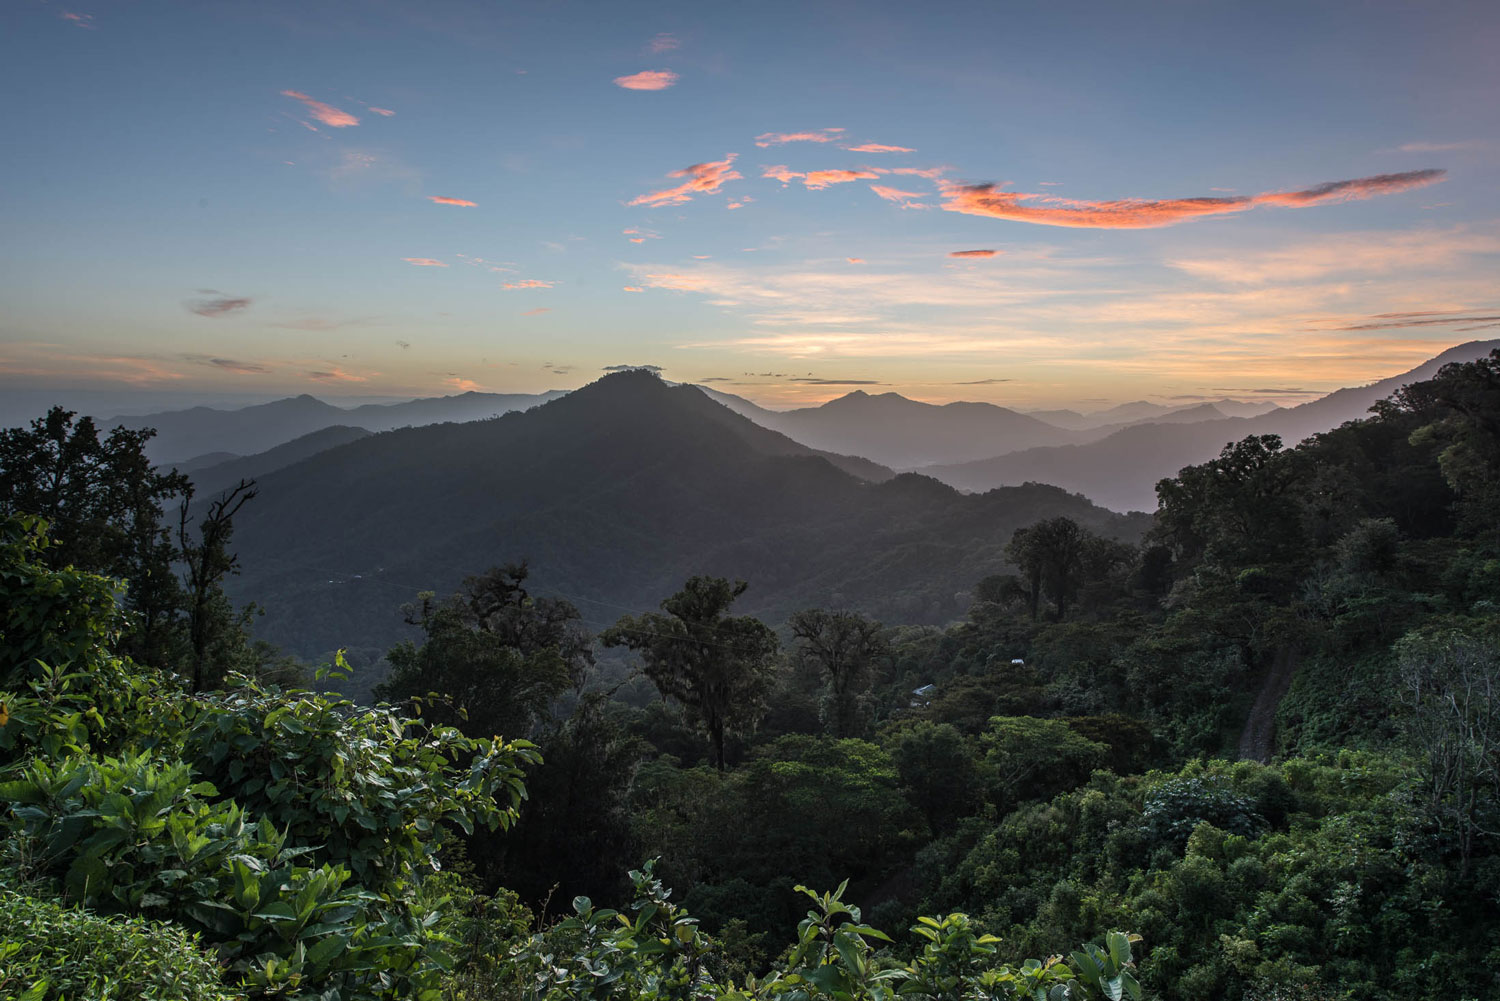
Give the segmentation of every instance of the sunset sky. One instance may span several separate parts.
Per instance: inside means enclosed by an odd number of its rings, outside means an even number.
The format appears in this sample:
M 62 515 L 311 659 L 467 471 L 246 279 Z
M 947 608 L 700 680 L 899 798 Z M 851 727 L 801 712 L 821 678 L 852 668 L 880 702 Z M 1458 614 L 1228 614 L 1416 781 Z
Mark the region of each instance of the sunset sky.
M 860 387 L 938 402 L 970 398 L 1024 408 L 1231 397 L 1289 403 L 1401 372 L 1456 343 L 1500 335 L 1500 3 L 774 3 L 122 2 L 9 0 L 0 22 L 0 391 L 146 393 L 153 400 L 384 397 L 575 388 L 619 364 L 657 364 L 667 379 L 711 384 L 775 407 L 817 402 Z

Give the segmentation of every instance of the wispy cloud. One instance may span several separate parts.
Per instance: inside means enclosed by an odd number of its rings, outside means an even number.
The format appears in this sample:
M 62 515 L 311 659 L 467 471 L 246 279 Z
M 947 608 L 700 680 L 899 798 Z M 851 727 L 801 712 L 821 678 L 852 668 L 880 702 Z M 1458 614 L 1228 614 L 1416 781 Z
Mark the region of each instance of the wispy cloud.
M 327 369 L 307 372 L 308 377 L 319 382 L 335 384 L 340 383 L 362 383 L 368 381 L 368 377 L 347 372 L 336 366 L 331 366 Z
M 1379 151 L 1387 154 L 1392 152 L 1422 154 L 1448 152 L 1461 152 L 1477 150 L 1486 148 L 1490 144 L 1480 140 L 1444 142 L 1409 142 L 1393 148 Z
M 783 165 L 776 165 L 763 168 L 762 177 L 778 180 L 785 185 L 799 178 L 808 190 L 821 190 L 835 184 L 852 182 L 858 180 L 878 180 L 881 176 L 873 171 L 838 169 L 803 172 L 793 171 Z
M 501 287 L 508 290 L 541 289 L 548 289 L 554 287 L 558 282 L 532 279 L 524 279 L 519 281 L 503 283 Z
M 973 249 L 971 250 L 953 251 L 948 253 L 947 257 L 954 258 L 987 258 L 996 256 L 1000 251 L 993 249 Z
M 427 196 L 430 201 L 436 204 L 464 207 L 477 207 L 477 203 L 469 200 L 442 196 Z
M 851 264 L 862 264 L 866 261 L 862 258 L 854 257 L 846 257 L 846 261 Z
M 792 382 L 818 386 L 844 386 L 883 385 L 885 384 L 876 380 L 862 379 L 838 379 L 807 377 L 799 377 L 788 380 Z
M 537 307 L 523 311 L 520 315 L 525 316 L 532 316 L 544 314 L 551 311 L 551 307 Z
M 443 385 L 458 392 L 474 392 L 479 391 L 483 388 L 480 383 L 472 380 L 454 375 L 449 377 L 444 380 Z
M 613 82 L 618 86 L 625 89 L 643 91 L 658 91 L 666 89 L 674 85 L 679 78 L 677 73 L 668 70 L 646 70 L 631 75 L 616 77 Z
M 90 14 L 64 11 L 60 15 L 60 17 L 76 26 L 84 29 L 93 30 L 97 27 L 94 23 L 94 17 Z
M 695 195 L 717 193 L 726 182 L 743 178 L 732 166 L 737 154 L 730 153 L 723 160 L 700 163 L 668 174 L 670 178 L 687 178 L 683 184 L 638 196 L 627 204 L 631 206 L 644 205 L 654 207 L 681 204 L 692 200 Z
M 1388 329 L 1412 328 L 1466 324 L 1461 330 L 1486 329 L 1500 323 L 1500 314 L 1482 315 L 1433 315 L 1429 313 L 1397 313 L 1393 314 L 1380 314 L 1366 322 L 1327 329 L 1346 331 L 1366 331 Z
M 272 370 L 264 365 L 220 357 L 198 354 L 184 354 L 181 358 L 192 363 L 206 365 L 240 374 L 264 374 Z
M 862 145 L 845 147 L 848 151 L 863 153 L 907 153 L 918 152 L 913 148 L 875 143 L 867 143 Z
M 424 267 L 448 267 L 447 263 L 437 259 L 416 257 L 401 258 L 404 261 L 415 266 Z
M 622 235 L 626 236 L 632 243 L 640 244 L 652 239 L 661 239 L 661 235 L 653 231 L 633 227 L 622 230 Z
M 883 199 L 898 204 L 903 208 L 925 209 L 930 207 L 920 203 L 916 200 L 928 197 L 925 193 L 912 192 L 884 185 L 870 185 L 870 190 Z
M 359 125 L 359 119 L 353 115 L 333 106 L 317 100 L 304 93 L 293 90 L 284 90 L 280 94 L 302 102 L 309 110 L 312 117 L 330 127 L 339 128 Z
M 939 178 L 943 174 L 947 172 L 950 168 L 940 166 L 927 168 L 911 167 L 881 168 L 880 172 L 896 175 L 913 176 L 919 176 L 930 180 Z
M 200 294 L 207 297 L 188 301 L 185 305 L 189 311 L 203 317 L 218 318 L 247 309 L 254 301 L 249 297 L 238 297 L 228 296 L 213 290 L 200 290 Z
M 946 200 L 941 207 L 948 211 L 1038 224 L 1078 228 L 1152 228 L 1168 226 L 1203 217 L 1236 213 L 1264 206 L 1301 207 L 1363 199 L 1402 192 L 1438 183 L 1446 178 L 1445 170 L 1428 169 L 1324 183 L 1298 191 L 1270 192 L 1252 196 L 1202 197 L 1165 200 L 1124 199 L 1109 201 L 1080 201 L 1041 194 L 1002 191 L 993 183 L 970 185 L 947 182 L 939 184 Z
M 391 117 L 396 115 L 396 112 L 392 110 L 374 106 L 367 106 L 371 112 L 384 117 Z
M 603 367 L 602 371 L 609 372 L 613 372 L 643 370 L 658 374 L 663 371 L 661 366 L 649 364 L 618 364 Z
M 634 293 L 640 293 L 645 291 L 644 286 L 630 286 L 622 286 L 622 291 Z
M 659 54 L 675 50 L 680 47 L 680 40 L 671 33 L 663 32 L 656 35 L 647 45 L 648 50 L 653 54 Z
M 826 128 L 821 130 L 785 133 L 765 133 L 756 137 L 754 145 L 763 148 L 795 142 L 830 143 L 840 141 L 844 128 Z
M 1007 383 L 1015 380 L 1004 378 L 987 378 L 984 379 L 956 382 L 952 385 L 989 385 Z

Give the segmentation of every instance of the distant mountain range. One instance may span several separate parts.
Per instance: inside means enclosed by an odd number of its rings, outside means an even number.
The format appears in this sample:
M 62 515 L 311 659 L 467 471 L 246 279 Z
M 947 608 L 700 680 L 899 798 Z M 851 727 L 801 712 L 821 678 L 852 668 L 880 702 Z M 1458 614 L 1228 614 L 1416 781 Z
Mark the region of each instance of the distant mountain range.
M 1028 415 L 1056 426 L 1074 430 L 1086 430 L 1153 421 L 1158 422 L 1185 423 L 1201 420 L 1229 417 L 1253 417 L 1278 409 L 1277 405 L 1266 402 L 1246 402 L 1227 399 L 1176 406 L 1169 406 L 1142 401 L 1123 404 L 1104 410 L 1085 414 L 1071 410 L 1049 410 L 1021 411 Z
M 266 637 L 304 655 L 322 653 L 340 645 L 382 647 L 409 634 L 396 609 L 425 588 L 446 593 L 466 575 L 529 556 L 538 592 L 571 596 L 593 626 L 609 624 L 623 612 L 652 609 L 692 574 L 717 574 L 751 581 L 742 610 L 776 619 L 802 606 L 856 607 L 894 622 L 941 622 L 963 613 L 969 587 L 1005 566 L 1003 550 L 1014 530 L 1047 516 L 1066 515 L 1115 538 L 1138 539 L 1149 519 L 1117 515 L 1055 488 L 1034 485 L 969 496 L 926 476 L 883 474 L 879 483 L 852 472 L 880 473 L 878 466 L 825 455 L 739 416 L 691 386 L 668 386 L 647 372 L 620 372 L 534 409 L 488 421 L 407 428 L 352 440 L 260 476 L 260 495 L 236 517 L 235 546 L 245 570 L 231 583 L 236 600 L 253 599 L 268 612 L 261 621 Z
M 924 472 L 960 489 L 978 491 L 1027 482 L 1044 482 L 1084 494 L 1101 505 L 1118 511 L 1156 509 L 1155 484 L 1184 467 L 1214 458 L 1224 446 L 1252 434 L 1279 434 L 1287 446 L 1352 420 L 1367 418 L 1370 406 L 1409 383 L 1431 378 L 1446 363 L 1472 361 L 1500 347 L 1500 340 L 1470 342 L 1450 349 L 1410 371 L 1366 386 L 1346 388 L 1305 404 L 1248 418 L 1235 417 L 1186 424 L 1148 423 L 1122 429 L 1091 443 L 1026 449 L 978 461 L 928 466 Z
M 148 455 L 155 463 L 199 467 L 232 457 L 260 453 L 313 432 L 335 426 L 357 427 L 371 432 L 442 422 L 468 422 L 533 407 L 563 395 L 565 391 L 552 391 L 536 394 L 498 394 L 471 392 L 452 396 L 419 399 L 395 404 L 370 404 L 344 409 L 306 395 L 233 410 L 200 407 L 138 416 L 118 417 L 103 422 L 101 427 L 154 428 L 158 432 L 147 448 Z

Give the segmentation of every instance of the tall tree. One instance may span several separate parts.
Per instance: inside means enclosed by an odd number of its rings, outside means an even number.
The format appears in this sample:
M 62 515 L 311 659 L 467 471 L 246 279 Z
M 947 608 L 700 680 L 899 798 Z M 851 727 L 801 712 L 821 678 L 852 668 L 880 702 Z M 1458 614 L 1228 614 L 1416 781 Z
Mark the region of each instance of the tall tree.
M 219 668 L 223 668 L 224 653 L 244 651 L 247 640 L 243 617 L 236 616 L 223 591 L 223 580 L 238 571 L 238 556 L 227 550 L 233 531 L 232 518 L 245 504 L 256 496 L 255 480 L 243 480 L 211 501 L 195 543 L 190 532 L 192 492 L 190 488 L 179 510 L 178 544 L 186 588 L 191 691 L 202 691 L 210 680 L 208 667 L 210 650 L 216 647 L 221 654 Z
M 730 605 L 749 587 L 743 580 L 733 583 L 723 578 L 694 576 L 677 593 L 661 602 L 663 612 L 624 617 L 599 637 L 606 646 L 624 646 L 641 656 L 644 672 L 663 695 L 679 702 L 710 738 L 716 768 L 725 770 L 725 732 L 751 729 L 759 722 L 773 678 L 773 665 L 779 646 L 775 633 L 753 616 L 730 617 Z
M 832 696 L 833 710 L 830 729 L 835 737 L 858 736 L 858 695 L 869 686 L 874 665 L 888 652 L 888 645 L 882 633 L 882 625 L 855 612 L 808 609 L 793 614 L 787 623 L 797 642 L 797 655 L 802 661 L 816 666 L 827 676 Z

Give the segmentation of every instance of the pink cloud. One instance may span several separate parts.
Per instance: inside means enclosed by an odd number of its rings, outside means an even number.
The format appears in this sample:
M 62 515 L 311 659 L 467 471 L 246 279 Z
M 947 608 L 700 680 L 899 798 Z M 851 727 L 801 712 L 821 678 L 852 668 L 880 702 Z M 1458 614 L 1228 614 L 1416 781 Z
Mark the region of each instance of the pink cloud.
M 659 54 L 679 48 L 681 43 L 673 34 L 664 32 L 656 35 L 648 45 L 649 51 L 654 54 Z
M 284 90 L 280 94 L 300 101 L 309 108 L 312 117 L 326 125 L 337 128 L 359 125 L 359 119 L 353 115 L 335 107 L 316 100 L 306 94 L 292 90 Z
M 734 201 L 729 202 L 726 207 L 730 210 L 742 208 L 746 205 L 755 202 L 754 198 L 748 196 L 744 196 Z
M 658 91 L 666 89 L 674 85 L 678 79 L 678 75 L 674 72 L 666 70 L 648 70 L 634 74 L 615 78 L 613 82 L 618 86 L 625 89 L 645 91 Z
M 869 143 L 858 146 L 845 147 L 848 151 L 866 153 L 910 153 L 918 151 L 913 148 L 875 143 Z
M 1001 252 L 993 249 L 975 249 L 950 252 L 947 256 L 951 258 L 989 258 L 995 256 Z
M 794 142 L 832 143 L 840 140 L 845 128 L 827 128 L 822 130 L 790 133 L 766 133 L 756 137 L 755 144 L 762 148 Z
M 639 196 L 626 204 L 631 206 L 644 205 L 655 207 L 679 204 L 691 201 L 695 194 L 713 194 L 718 192 L 723 184 L 731 180 L 740 179 L 744 176 L 731 168 L 737 154 L 730 153 L 723 160 L 696 164 L 670 173 L 668 177 L 688 179 L 680 185 Z
M 473 392 L 478 391 L 482 388 L 480 384 L 472 380 L 456 376 L 452 376 L 444 380 L 444 385 L 460 392 Z
M 1324 183 L 1298 191 L 1270 192 L 1252 196 L 1224 196 L 1163 200 L 1125 199 L 1106 201 L 1083 201 L 1040 194 L 1002 191 L 994 184 L 963 185 L 949 182 L 941 183 L 944 210 L 1045 225 L 1079 228 L 1152 228 L 1168 226 L 1202 217 L 1237 213 L 1263 206 L 1300 207 L 1365 199 L 1420 188 L 1446 180 L 1445 170 L 1429 169 Z
M 383 117 L 391 117 L 397 113 L 392 110 L 373 106 L 367 106 L 370 111 Z
M 466 207 L 477 207 L 477 203 L 469 200 L 440 196 L 427 196 L 429 200 L 436 204 L 448 205 Z
M 661 239 L 660 235 L 652 231 L 648 231 L 635 228 L 627 228 L 621 232 L 633 243 L 640 244 L 649 239 Z
M 548 307 L 539 307 L 523 311 L 520 315 L 525 316 L 531 316 L 544 314 L 552 310 Z
M 864 259 L 856 257 L 847 257 L 846 259 L 848 263 L 853 264 L 860 264 L 865 263 Z
M 546 281 L 531 279 L 526 279 L 515 282 L 509 282 L 502 284 L 502 288 L 511 290 L 524 289 L 544 289 L 551 288 L 557 283 L 553 281 Z
M 640 286 L 623 286 L 622 291 L 639 293 L 644 291 L 644 288 Z
M 882 199 L 899 204 L 904 208 L 927 208 L 928 206 L 917 204 L 915 200 L 925 198 L 927 194 L 906 191 L 892 187 L 880 185 L 871 185 L 870 189 Z
M 439 260 L 428 258 L 411 257 L 401 259 L 415 266 L 426 267 L 447 267 L 448 265 L 444 262 Z
M 62 12 L 60 17 L 81 28 L 92 30 L 98 28 L 93 22 L 93 15 L 73 12 Z
M 780 180 L 784 185 L 795 179 L 801 179 L 805 187 L 810 190 L 821 190 L 833 184 L 846 183 L 862 179 L 879 180 L 880 174 L 871 171 L 838 169 L 809 171 L 805 173 L 793 171 L 781 165 L 764 168 L 762 177 Z
M 949 169 L 945 167 L 920 168 L 914 167 L 898 167 L 896 168 L 882 168 L 880 172 L 890 174 L 922 177 L 929 180 L 936 179 Z

